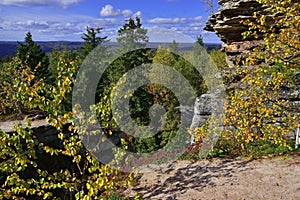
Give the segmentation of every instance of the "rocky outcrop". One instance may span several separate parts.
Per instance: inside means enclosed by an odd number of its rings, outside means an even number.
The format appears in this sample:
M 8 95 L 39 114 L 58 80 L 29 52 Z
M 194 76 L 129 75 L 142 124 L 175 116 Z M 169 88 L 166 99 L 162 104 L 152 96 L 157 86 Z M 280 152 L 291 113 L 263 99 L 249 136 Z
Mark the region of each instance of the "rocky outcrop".
M 259 11 L 263 9 L 261 5 L 257 1 L 253 0 L 229 0 L 225 1 L 219 1 L 219 3 L 222 7 L 219 11 L 210 17 L 206 25 L 205 30 L 215 32 L 224 43 L 229 43 L 234 42 L 243 41 L 242 33 L 247 30 L 247 26 L 243 25 L 240 20 L 253 19 L 253 12 Z
M 248 67 L 248 66 L 243 66 L 243 62 L 247 57 L 249 52 L 253 51 L 254 48 L 263 43 L 262 36 L 258 33 L 258 38 L 243 38 L 242 33 L 247 30 L 247 26 L 240 22 L 247 20 L 254 21 L 254 12 L 266 15 L 266 25 L 274 25 L 271 15 L 268 14 L 267 10 L 268 8 L 259 3 L 255 0 L 218 0 L 221 7 L 219 11 L 212 15 L 206 23 L 205 30 L 215 32 L 224 43 L 222 45 L 222 50 L 226 52 L 226 61 L 229 66 L 229 70 L 223 73 L 230 74 L 235 70 L 235 66 Z M 286 84 L 285 86 L 281 87 L 279 91 L 280 95 L 279 99 L 287 99 L 290 103 L 290 107 L 288 111 L 291 113 L 299 113 L 300 109 L 300 73 L 295 73 L 295 87 L 291 87 L 291 85 Z M 229 85 L 227 89 L 234 89 L 239 88 L 242 83 L 242 77 L 238 77 L 234 84 Z M 290 137 L 295 138 L 296 129 L 293 133 L 289 134 Z M 278 119 L 276 124 L 281 125 L 281 119 Z M 252 68 L 256 66 L 250 66 Z
M 224 43 L 230 43 L 235 42 L 244 41 L 242 33 L 247 30 L 247 26 L 242 24 L 241 20 L 253 20 L 253 13 L 256 12 L 261 13 L 265 13 L 266 8 L 259 3 L 255 0 L 219 0 L 219 4 L 223 7 L 216 13 L 211 16 L 207 22 L 204 30 L 215 32 Z
M 220 93 L 211 92 L 202 95 L 196 99 L 194 109 L 194 113 L 191 125 L 190 126 L 190 130 L 194 130 L 199 127 L 203 125 L 207 119 L 211 118 L 209 121 L 211 124 L 210 128 L 216 129 L 208 133 L 209 134 L 206 138 L 211 138 L 208 140 L 202 141 L 207 144 L 206 145 L 208 149 L 207 153 L 213 146 L 218 139 L 219 135 L 218 134 L 214 134 L 214 132 L 219 133 L 221 133 L 221 131 L 215 131 L 218 129 L 222 129 L 223 124 L 222 115 L 223 113 L 224 115 L 224 105 L 225 101 L 220 94 Z M 196 141 L 195 139 L 192 135 L 191 139 L 191 143 L 197 142 Z
M 222 46 L 227 55 L 226 59 L 229 66 L 241 65 L 243 60 L 247 57 L 247 53 L 261 43 L 261 35 L 257 38 L 243 38 L 242 33 L 246 31 L 249 28 L 241 22 L 247 20 L 253 20 L 253 12 L 262 13 L 266 13 L 266 7 L 262 6 L 261 4 L 254 0 L 219 0 L 219 4 L 223 7 L 216 13 L 211 16 L 207 22 L 204 30 L 215 32 L 218 36 L 224 43 Z
M 263 42 L 262 40 L 246 40 L 244 41 L 240 41 L 228 43 L 224 43 L 222 46 L 222 50 L 226 52 L 226 60 L 227 64 L 231 67 L 238 65 L 240 66 L 243 65 L 243 61 L 245 61 L 248 55 L 248 53 L 252 51 L 252 50 Z
M 45 120 L 35 120 L 29 119 L 31 120 L 31 124 L 29 127 L 27 124 L 27 120 L 16 120 L 10 121 L 0 122 L 0 130 L 9 134 L 13 134 L 14 130 L 14 126 L 19 125 L 20 125 L 24 128 L 28 129 L 32 129 L 31 130 L 35 138 L 41 143 L 48 145 L 58 144 L 62 142 L 60 140 L 58 137 L 58 132 L 56 128 L 52 126 Z M 72 133 L 68 130 L 69 125 L 70 127 L 70 123 L 66 123 L 63 127 L 62 133 L 63 132 L 67 137 Z
M 223 124 L 221 115 L 224 114 L 224 105 L 225 101 L 224 94 L 224 90 L 222 86 L 220 86 L 220 88 L 208 91 L 208 92 L 196 98 L 194 105 L 194 107 L 180 107 L 180 110 L 183 117 L 182 118 L 182 123 L 184 123 L 184 127 L 189 127 L 189 129 L 193 131 L 197 128 L 202 126 L 205 122 L 209 118 L 213 116 L 214 119 L 218 119 L 220 121 L 215 121 L 217 127 L 215 128 L 220 128 Z M 195 142 L 196 141 L 194 137 L 192 135 L 191 140 L 191 144 Z

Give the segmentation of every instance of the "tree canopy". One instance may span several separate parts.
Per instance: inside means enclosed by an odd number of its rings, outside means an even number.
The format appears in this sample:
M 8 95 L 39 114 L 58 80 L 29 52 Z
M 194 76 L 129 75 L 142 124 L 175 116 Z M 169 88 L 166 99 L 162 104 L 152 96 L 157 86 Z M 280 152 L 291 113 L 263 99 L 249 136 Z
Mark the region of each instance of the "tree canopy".
M 19 57 L 20 61 L 20 65 L 19 67 L 29 66 L 34 73 L 35 77 L 35 80 L 45 79 L 47 81 L 46 82 L 50 83 L 51 81 L 51 74 L 48 68 L 49 63 L 49 59 L 45 52 L 41 49 L 41 47 L 34 42 L 32 38 L 32 33 L 28 32 L 25 37 L 24 42 L 18 42 L 17 57 Z
M 123 27 L 118 30 L 118 36 L 117 41 L 121 49 L 124 49 L 125 51 L 138 48 L 144 48 L 149 40 L 149 38 L 147 35 L 147 29 L 143 28 L 142 27 L 141 19 L 137 16 L 136 19 L 129 18 L 123 26 Z
M 82 38 L 84 42 L 83 46 L 79 48 L 79 50 L 83 55 L 85 57 L 96 47 L 99 45 L 102 45 L 103 43 L 108 41 L 107 38 L 107 36 L 103 37 L 97 35 L 100 34 L 101 34 L 102 28 L 95 28 L 87 26 L 86 29 L 86 33 L 83 34 L 85 35 L 80 38 Z

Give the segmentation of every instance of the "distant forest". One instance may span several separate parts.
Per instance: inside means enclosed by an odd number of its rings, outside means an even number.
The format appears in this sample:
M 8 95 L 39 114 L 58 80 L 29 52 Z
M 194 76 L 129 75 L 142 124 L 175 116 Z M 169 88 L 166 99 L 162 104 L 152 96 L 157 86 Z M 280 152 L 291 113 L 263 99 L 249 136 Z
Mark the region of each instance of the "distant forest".
M 69 41 L 50 41 L 48 42 L 34 42 L 38 45 L 42 47 L 41 48 L 44 52 L 48 53 L 52 52 L 52 51 L 54 47 L 58 47 L 61 49 L 65 48 L 74 50 L 83 45 L 83 42 Z M 6 56 L 15 55 L 18 48 L 18 44 L 17 42 L 9 41 L 0 41 L 0 59 L 1 59 Z M 193 46 L 193 43 L 179 43 L 179 50 L 182 51 L 188 51 L 192 50 Z M 206 43 L 208 44 L 204 44 L 204 45 L 209 51 L 213 49 L 219 49 L 221 48 L 221 44 Z M 169 45 L 172 43 L 151 43 L 151 42 L 147 44 L 149 48 L 156 48 L 160 45 Z M 113 47 L 118 47 L 118 46 L 117 42 L 109 42 L 104 45 L 107 45 Z

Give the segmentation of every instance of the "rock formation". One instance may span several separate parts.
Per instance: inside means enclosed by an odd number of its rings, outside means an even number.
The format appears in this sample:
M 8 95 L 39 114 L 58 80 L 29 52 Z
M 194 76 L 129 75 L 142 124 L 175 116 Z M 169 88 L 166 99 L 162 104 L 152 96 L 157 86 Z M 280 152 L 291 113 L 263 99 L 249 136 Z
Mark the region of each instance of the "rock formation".
M 244 20 L 248 19 L 253 20 L 253 12 L 263 12 L 265 8 L 261 4 L 254 0 L 219 0 L 219 3 L 222 7 L 218 12 L 211 16 L 206 25 L 204 29 L 208 31 L 212 31 L 216 33 L 224 43 L 228 43 L 244 41 L 242 34 L 246 29 L 247 31 L 247 26 L 243 25 L 240 20 Z
M 216 13 L 211 16 L 207 22 L 204 30 L 215 32 L 218 36 L 224 43 L 222 46 L 227 55 L 227 61 L 228 65 L 232 67 L 238 64 L 240 65 L 245 58 L 247 53 L 263 41 L 259 37 L 255 39 L 248 38 L 246 39 L 243 38 L 242 33 L 247 30 L 248 27 L 246 25 L 242 24 L 242 20 L 253 20 L 253 12 L 261 13 L 265 13 L 266 7 L 262 6 L 261 4 L 254 0 L 219 0 L 219 4 L 223 7 Z
M 224 73 L 230 73 L 236 65 L 242 66 L 247 54 L 264 41 L 262 36 L 258 35 L 258 38 L 243 38 L 242 33 L 247 30 L 247 26 L 241 23 L 242 20 L 254 20 L 253 14 L 255 12 L 266 15 L 267 24 L 271 24 L 272 20 L 270 16 L 267 12 L 267 7 L 259 3 L 255 0 L 219 0 L 218 3 L 222 6 L 219 11 L 212 15 L 207 22 L 204 30 L 215 32 L 218 36 L 224 43 L 222 45 L 222 50 L 226 52 L 226 61 L 229 66 L 230 70 Z M 295 76 L 296 79 L 295 84 L 296 88 L 292 88 L 289 84 L 281 88 L 279 92 L 280 92 L 281 99 L 285 99 L 290 101 L 291 107 L 289 112 L 294 113 L 299 113 L 300 109 L 300 73 L 296 73 Z M 241 81 L 236 84 L 229 85 L 229 89 L 233 89 L 239 87 Z M 294 138 L 296 129 L 295 132 L 289 135 Z M 281 121 L 279 118 L 277 122 L 280 126 Z
M 202 95 L 196 99 L 194 107 L 194 113 L 190 127 L 191 130 L 195 130 L 198 127 L 202 126 L 207 119 L 214 115 L 213 119 L 218 119 L 222 120 L 220 115 L 224 114 L 224 105 L 225 101 L 222 94 L 221 95 L 222 91 L 219 91 L 215 90 L 217 91 L 212 91 Z M 219 126 L 224 123 L 220 121 L 215 125 Z M 191 142 L 195 142 L 194 138 L 192 136 Z

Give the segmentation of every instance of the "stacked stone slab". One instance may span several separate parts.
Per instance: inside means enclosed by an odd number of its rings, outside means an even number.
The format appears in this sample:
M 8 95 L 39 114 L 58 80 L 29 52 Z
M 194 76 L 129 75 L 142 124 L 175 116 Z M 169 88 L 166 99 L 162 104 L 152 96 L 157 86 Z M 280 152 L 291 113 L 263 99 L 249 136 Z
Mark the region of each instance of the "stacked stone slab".
M 266 13 L 266 7 L 262 6 L 261 4 L 254 0 L 220 0 L 219 3 L 222 6 L 220 10 L 211 16 L 207 22 L 204 30 L 215 32 L 222 41 L 224 42 L 222 46 L 227 55 L 227 63 L 232 67 L 238 64 L 240 65 L 245 58 L 247 53 L 255 47 L 262 42 L 261 36 L 255 39 L 243 39 L 242 33 L 246 31 L 248 27 L 240 22 L 243 20 L 253 20 L 253 12 L 262 13 Z

